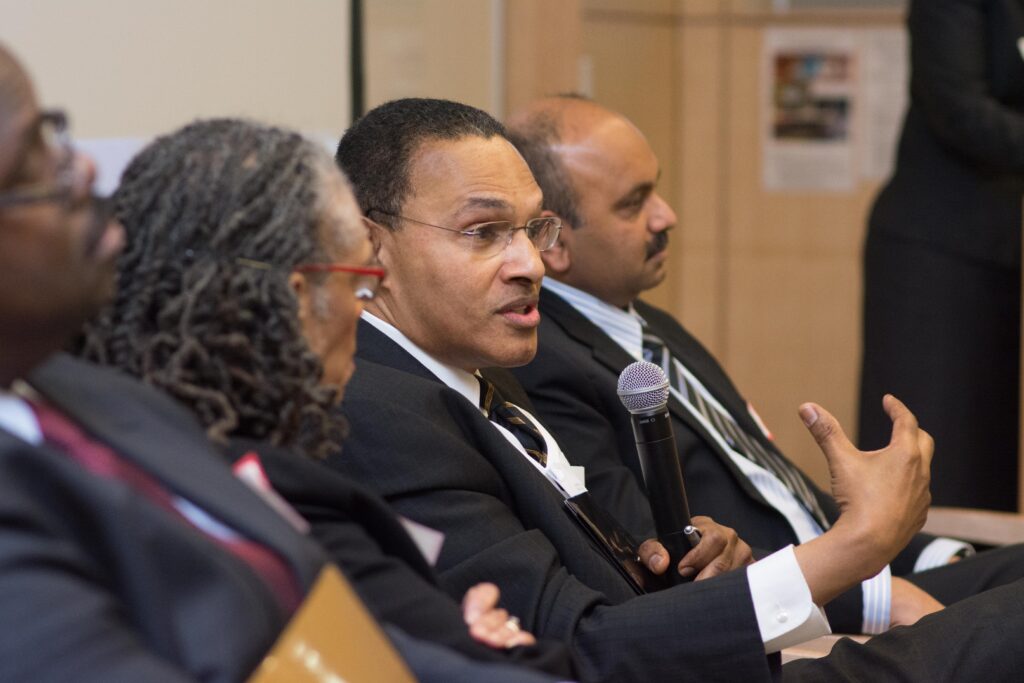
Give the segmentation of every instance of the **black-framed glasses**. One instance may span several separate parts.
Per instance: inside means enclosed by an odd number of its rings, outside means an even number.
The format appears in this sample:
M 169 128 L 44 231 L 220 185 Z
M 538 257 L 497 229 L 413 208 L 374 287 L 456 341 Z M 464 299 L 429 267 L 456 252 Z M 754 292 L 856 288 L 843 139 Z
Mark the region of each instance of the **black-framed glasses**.
M 421 225 L 459 234 L 464 237 L 472 250 L 484 256 L 496 256 L 511 244 L 516 231 L 523 231 L 531 243 L 540 251 L 550 249 L 557 241 L 561 228 L 561 219 L 556 217 L 543 217 L 531 219 L 522 226 L 516 226 L 512 221 L 493 221 L 476 224 L 463 229 L 452 228 L 428 223 L 407 217 L 388 213 L 377 209 L 370 209 L 368 213 L 376 213 Z
M 70 200 L 74 192 L 75 178 L 74 149 L 69 132 L 68 118 L 65 112 L 54 109 L 41 112 L 36 123 L 39 134 L 48 148 L 54 151 L 57 156 L 57 172 L 55 181 L 19 187 L 0 193 L 0 208 L 4 208 L 53 201 L 62 202 Z

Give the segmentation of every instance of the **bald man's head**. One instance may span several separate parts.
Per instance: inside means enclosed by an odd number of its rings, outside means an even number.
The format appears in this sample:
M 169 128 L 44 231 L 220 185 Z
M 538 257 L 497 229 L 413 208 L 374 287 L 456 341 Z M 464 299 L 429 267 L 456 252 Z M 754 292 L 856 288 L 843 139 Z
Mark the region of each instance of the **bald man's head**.
M 563 220 L 563 225 L 572 229 L 583 227 L 583 221 L 578 209 L 578 196 L 558 151 L 558 147 L 571 132 L 567 130 L 567 119 L 578 109 L 600 108 L 595 103 L 577 96 L 560 96 L 537 100 L 514 113 L 506 123 L 510 139 L 527 162 L 543 193 L 545 208 L 559 215 Z
M 511 138 L 530 167 L 544 195 L 544 208 L 562 217 L 569 230 L 563 229 L 558 245 L 543 253 L 547 275 L 590 293 L 614 305 L 623 306 L 664 279 L 669 231 L 677 217 L 655 190 L 661 173 L 656 155 L 639 129 L 623 116 L 584 98 L 560 96 L 536 100 L 511 116 L 507 124 Z

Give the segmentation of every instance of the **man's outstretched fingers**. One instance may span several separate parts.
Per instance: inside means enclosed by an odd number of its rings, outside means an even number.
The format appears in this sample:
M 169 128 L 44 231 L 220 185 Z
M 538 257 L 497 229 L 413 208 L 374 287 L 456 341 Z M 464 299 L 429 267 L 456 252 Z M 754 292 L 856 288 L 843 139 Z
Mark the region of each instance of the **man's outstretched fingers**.
M 805 403 L 800 406 L 799 413 L 802 420 L 825 455 L 830 459 L 840 450 L 854 448 L 835 417 L 815 403 Z
M 917 439 L 919 428 L 916 417 L 905 404 L 891 394 L 886 394 L 883 398 L 883 408 L 892 422 L 893 426 L 890 445 L 902 444 L 910 445 Z
M 928 432 L 922 429 L 918 429 L 918 446 L 924 460 L 929 467 L 933 458 L 934 452 L 934 439 Z

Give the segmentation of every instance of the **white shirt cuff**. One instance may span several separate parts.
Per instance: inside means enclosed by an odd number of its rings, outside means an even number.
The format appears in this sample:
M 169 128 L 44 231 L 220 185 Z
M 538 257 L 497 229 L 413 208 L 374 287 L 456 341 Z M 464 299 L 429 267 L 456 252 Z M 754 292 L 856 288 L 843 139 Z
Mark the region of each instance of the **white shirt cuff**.
M 918 556 L 913 569 L 915 573 L 947 564 L 952 557 L 961 551 L 966 551 L 967 556 L 975 554 L 975 549 L 971 544 L 948 538 L 937 538 L 927 545 Z
M 809 588 L 790 545 L 747 567 L 747 575 L 759 628 L 767 655 L 808 640 L 831 633 L 831 629 L 823 611 L 813 603 Z
M 863 605 L 862 628 L 862 633 L 872 635 L 882 633 L 889 629 L 891 621 L 892 585 L 891 568 L 887 564 L 878 575 L 862 582 Z

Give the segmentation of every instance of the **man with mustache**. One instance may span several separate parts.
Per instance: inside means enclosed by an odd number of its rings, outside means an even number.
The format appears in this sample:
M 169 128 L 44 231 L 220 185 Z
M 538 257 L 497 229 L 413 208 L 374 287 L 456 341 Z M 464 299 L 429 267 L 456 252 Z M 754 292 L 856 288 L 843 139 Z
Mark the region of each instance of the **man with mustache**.
M 788 547 L 757 563 L 691 583 L 639 594 L 566 507 L 585 492 L 585 475 L 571 465 L 576 444 L 556 441 L 533 415 L 516 382 L 505 376 L 496 392 L 488 366 L 514 366 L 530 361 L 536 348 L 537 295 L 543 273 L 540 253 L 557 242 L 543 216 L 541 191 L 499 124 L 482 111 L 453 102 L 413 99 L 384 103 L 353 124 L 340 141 L 336 158 L 353 183 L 362 210 L 378 224 L 370 230 L 375 253 L 388 274 L 360 322 L 356 372 L 347 388 L 344 406 L 352 434 L 340 456 L 328 456 L 327 463 L 378 489 L 401 514 L 447 534 L 437 566 L 443 586 L 455 594 L 483 575 L 500 585 L 505 606 L 537 635 L 572 643 L 587 679 L 642 682 L 657 677 L 708 680 L 767 680 L 778 674 L 777 649 L 828 630 L 815 607 L 879 571 L 921 526 L 927 507 L 927 469 L 933 444 L 907 409 L 891 396 L 884 403 L 894 423 L 890 447 L 871 455 L 855 451 L 832 416 L 813 403 L 801 406 L 801 416 L 829 459 L 843 513 L 828 532 L 798 547 Z M 1024 656 L 1024 649 L 1002 641 L 983 654 L 976 649 L 990 636 L 996 640 L 1019 610 L 1018 584 L 963 603 L 914 627 L 884 634 L 866 646 L 842 645 L 828 658 L 788 665 L 783 673 L 806 681 L 886 675 L 928 680 L 959 666 L 970 677 L 994 675 Z M 712 563 L 710 573 L 744 563 L 728 551 Z M 682 560 L 700 578 L 706 561 Z M 976 624 L 968 635 L 958 626 Z
M 789 462 L 770 439 L 721 366 L 671 315 L 642 301 L 641 293 L 659 284 L 666 275 L 668 234 L 677 221 L 673 210 L 658 193 L 659 162 L 641 132 L 624 117 L 582 97 L 566 96 L 538 100 L 510 117 L 511 138 L 529 164 L 544 193 L 545 209 L 564 218 L 560 242 L 542 254 L 547 276 L 542 290 L 538 353 L 532 363 L 513 370 L 546 422 L 560 440 L 576 445 L 573 453 L 587 469 L 589 487 L 606 505 L 633 511 L 627 518 L 637 534 L 649 532 L 649 511 L 627 504 L 642 497 L 643 482 L 630 419 L 616 394 L 617 376 L 629 363 L 655 355 L 676 384 L 669 406 L 691 509 L 734 527 L 754 547 L 772 549 L 818 537 L 836 521 L 836 502 Z M 1024 576 L 1024 545 L 988 552 L 953 566 L 946 563 L 968 545 L 918 533 L 884 571 L 841 596 L 825 607 L 834 631 L 876 634 L 894 625 L 908 624 L 942 606 L 932 595 L 947 603 Z

